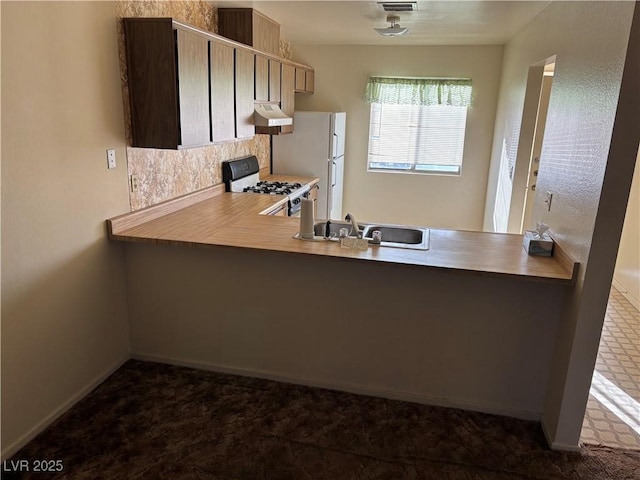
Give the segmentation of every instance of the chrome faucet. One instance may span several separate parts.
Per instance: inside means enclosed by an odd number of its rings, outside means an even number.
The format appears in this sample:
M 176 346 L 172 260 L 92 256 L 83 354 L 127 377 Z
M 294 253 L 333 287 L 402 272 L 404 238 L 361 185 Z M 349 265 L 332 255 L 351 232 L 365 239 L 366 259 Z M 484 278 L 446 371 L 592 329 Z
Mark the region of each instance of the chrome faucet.
M 355 231 L 355 236 L 359 238 L 361 238 L 362 234 L 360 231 L 359 226 L 355 218 L 351 213 L 347 213 L 345 217 L 345 221 L 350 222 L 351 222 L 352 226 L 351 234 Z

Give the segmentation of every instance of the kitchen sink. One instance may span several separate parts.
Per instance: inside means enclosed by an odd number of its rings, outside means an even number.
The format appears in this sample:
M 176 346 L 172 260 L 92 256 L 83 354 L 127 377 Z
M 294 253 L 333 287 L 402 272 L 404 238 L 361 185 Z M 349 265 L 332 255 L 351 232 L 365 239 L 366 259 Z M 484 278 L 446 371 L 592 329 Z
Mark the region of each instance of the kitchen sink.
M 329 235 L 330 239 L 334 238 L 337 239 L 341 228 L 348 228 L 351 236 L 356 236 L 351 232 L 352 228 L 352 224 L 347 222 L 334 221 L 330 221 L 329 226 Z M 326 236 L 326 221 L 314 223 L 314 236 Z M 359 232 L 362 233 L 364 228 L 361 224 Z
M 368 226 L 364 234 L 364 238 L 372 238 L 373 234 L 373 231 L 377 230 L 381 232 L 382 238 L 385 242 L 409 244 L 415 245 L 423 242 L 425 232 L 424 229 L 420 229 L 403 227 L 396 227 L 377 225 Z
M 382 240 L 380 243 L 381 246 L 412 249 L 429 250 L 429 240 L 430 234 L 429 229 L 425 228 L 396 225 L 380 225 L 374 224 L 372 225 L 367 225 L 364 230 L 363 235 L 371 244 L 374 230 L 380 231 Z
M 374 244 L 372 240 L 373 235 L 373 231 L 377 230 L 381 232 L 382 240 L 379 245 L 383 247 L 390 247 L 423 250 L 429 250 L 429 245 L 430 231 L 426 228 L 386 224 L 359 224 L 359 232 L 362 237 L 368 240 L 370 244 Z M 323 237 L 327 240 L 339 241 L 339 232 L 341 228 L 348 228 L 351 236 L 355 236 L 352 231 L 352 224 L 348 222 L 332 221 L 329 224 L 328 238 L 326 238 L 327 230 L 327 222 L 323 221 L 314 223 L 314 234 L 316 238 Z

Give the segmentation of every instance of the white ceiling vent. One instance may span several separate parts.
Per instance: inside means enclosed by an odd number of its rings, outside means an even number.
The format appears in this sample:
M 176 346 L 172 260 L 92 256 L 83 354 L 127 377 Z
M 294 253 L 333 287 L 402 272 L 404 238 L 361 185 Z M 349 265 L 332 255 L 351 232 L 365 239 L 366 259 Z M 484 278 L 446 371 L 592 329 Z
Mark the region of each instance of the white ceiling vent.
M 382 8 L 385 12 L 409 12 L 417 10 L 417 2 L 377 2 Z

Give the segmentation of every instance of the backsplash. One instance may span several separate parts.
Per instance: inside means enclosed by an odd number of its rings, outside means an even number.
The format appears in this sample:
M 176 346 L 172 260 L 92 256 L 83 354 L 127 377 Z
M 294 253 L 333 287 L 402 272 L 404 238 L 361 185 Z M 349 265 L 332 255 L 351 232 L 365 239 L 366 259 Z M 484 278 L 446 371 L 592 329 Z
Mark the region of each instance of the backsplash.
M 270 139 L 268 135 L 256 135 L 253 139 L 185 150 L 165 150 L 127 147 L 127 155 L 129 175 L 136 175 L 138 187 L 136 192 L 130 192 L 131 211 L 142 208 L 222 182 L 221 161 L 254 155 L 258 158 L 260 168 L 269 167 Z
M 256 135 L 248 140 L 222 143 L 210 146 L 183 150 L 167 150 L 127 147 L 128 174 L 137 176 L 137 190 L 130 193 L 130 210 L 136 210 L 216 184 L 221 183 L 221 161 L 254 155 L 258 158 L 260 169 L 269 167 L 270 149 L 270 137 L 266 135 Z M 118 19 L 118 42 L 125 128 L 127 144 L 131 146 L 131 121 L 122 17 L 170 17 L 208 31 L 217 33 L 217 9 L 206 1 L 196 0 L 178 1 L 147 0 L 143 1 L 116 1 L 116 15 Z M 281 56 L 291 59 L 291 46 L 289 42 L 280 41 Z

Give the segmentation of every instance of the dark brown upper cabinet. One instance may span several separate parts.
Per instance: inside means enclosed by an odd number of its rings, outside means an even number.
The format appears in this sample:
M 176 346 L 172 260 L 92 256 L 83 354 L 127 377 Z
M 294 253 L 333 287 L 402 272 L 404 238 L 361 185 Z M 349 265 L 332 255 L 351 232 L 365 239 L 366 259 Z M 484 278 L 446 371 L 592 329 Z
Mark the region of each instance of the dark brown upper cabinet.
M 296 91 L 313 92 L 313 69 L 278 56 L 196 28 L 170 18 L 124 18 L 124 24 L 133 147 L 176 149 L 210 145 L 215 142 L 249 138 L 257 134 L 292 133 L 293 126 L 271 127 L 254 127 L 253 116 L 255 102 L 266 102 L 278 104 L 284 113 L 293 116 Z
M 274 21 L 257 11 L 250 8 L 218 8 L 218 33 L 225 37 L 247 45 L 251 46 L 257 50 L 275 55 L 279 55 L 280 45 L 280 25 Z
M 165 149 L 185 148 L 211 144 L 211 118 L 209 84 L 209 40 L 196 32 L 175 27 L 171 19 L 163 18 L 124 18 L 124 25 L 127 60 L 127 70 L 131 112 L 132 143 L 133 147 L 147 147 Z

